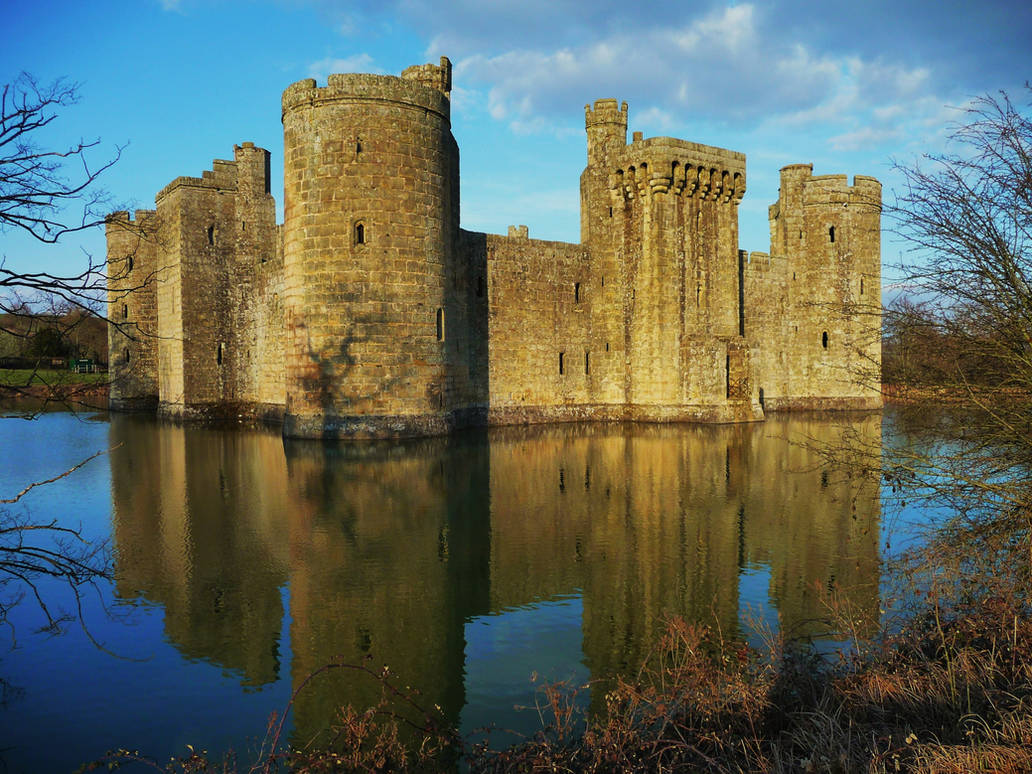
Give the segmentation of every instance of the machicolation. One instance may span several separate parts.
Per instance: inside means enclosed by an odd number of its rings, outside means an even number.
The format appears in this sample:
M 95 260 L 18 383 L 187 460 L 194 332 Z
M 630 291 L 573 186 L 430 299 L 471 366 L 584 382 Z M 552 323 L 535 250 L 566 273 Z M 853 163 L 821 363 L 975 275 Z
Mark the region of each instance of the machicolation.
M 880 183 L 871 177 L 814 176 L 808 163 L 783 167 L 778 201 L 769 207 L 770 251 L 747 253 L 738 248 L 738 206 L 746 190 L 746 158 L 741 153 L 671 138 L 627 137 L 627 104 L 606 98 L 586 107 L 587 165 L 581 176 L 581 243 L 533 240 L 524 224 L 498 236 L 460 229 L 458 149 L 450 129 L 451 64 L 443 57 L 440 64 L 409 67 L 398 77 L 361 74 L 331 75 L 323 88 L 310 78 L 287 87 L 282 96 L 285 179 L 283 224 L 276 224 L 268 151 L 245 142 L 199 177 L 178 177 L 156 195 L 156 210 L 114 213 L 107 221 L 110 320 L 111 407 L 155 409 L 166 416 L 255 418 L 282 422 L 285 435 L 299 437 L 385 437 L 435 434 L 470 425 L 586 420 L 739 422 L 762 419 L 766 411 L 801 409 L 863 409 L 880 407 Z

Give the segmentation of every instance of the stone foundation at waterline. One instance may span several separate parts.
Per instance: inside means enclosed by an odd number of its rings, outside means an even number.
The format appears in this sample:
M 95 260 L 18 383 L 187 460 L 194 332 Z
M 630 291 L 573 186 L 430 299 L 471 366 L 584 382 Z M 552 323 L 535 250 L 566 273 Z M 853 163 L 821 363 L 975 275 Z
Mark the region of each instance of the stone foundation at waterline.
M 398 77 L 362 74 L 332 75 L 322 88 L 309 78 L 287 87 L 282 100 L 285 175 L 284 224 L 276 225 L 268 151 L 245 142 L 200 177 L 179 177 L 157 194 L 155 210 L 114 213 L 107 223 L 112 408 L 151 408 L 168 417 L 282 420 L 285 435 L 296 437 L 392 437 L 436 434 L 471 425 L 590 420 L 739 422 L 761 420 L 765 411 L 880 407 L 880 184 L 871 177 L 813 176 L 811 164 L 782 168 L 779 200 L 770 207 L 771 252 L 743 252 L 738 245 L 738 206 L 747 188 L 744 154 L 672 138 L 627 138 L 627 104 L 604 98 L 585 108 L 588 161 L 581 178 L 581 243 L 532 240 L 526 226 L 513 226 L 505 236 L 460 229 L 458 149 L 450 129 L 451 64 L 443 57 L 440 65 L 411 66 Z

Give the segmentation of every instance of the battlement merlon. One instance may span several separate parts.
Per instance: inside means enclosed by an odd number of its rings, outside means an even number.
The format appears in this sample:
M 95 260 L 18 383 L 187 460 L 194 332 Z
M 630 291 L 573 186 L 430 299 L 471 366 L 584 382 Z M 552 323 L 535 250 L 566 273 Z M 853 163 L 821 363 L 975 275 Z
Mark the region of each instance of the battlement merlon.
M 413 65 L 402 71 L 401 78 L 418 82 L 428 87 L 442 92 L 445 96 L 450 98 L 450 93 L 452 86 L 452 64 L 447 57 L 441 56 L 439 66 L 431 64 Z
M 447 81 L 448 91 L 442 90 L 446 80 L 443 68 L 430 65 L 419 66 L 441 71 L 439 75 L 425 78 L 438 79 L 428 86 L 422 74 L 405 77 L 356 73 L 328 75 L 326 86 L 320 87 L 313 78 L 300 80 L 291 85 L 283 92 L 281 117 L 290 112 L 327 103 L 349 103 L 358 105 L 369 102 L 388 103 L 437 114 L 450 125 L 450 62 L 447 67 Z
M 746 192 L 746 157 L 743 153 L 669 137 L 636 139 L 609 162 L 612 169 L 609 180 L 609 188 L 614 193 L 628 198 L 650 192 L 669 192 L 739 204 Z

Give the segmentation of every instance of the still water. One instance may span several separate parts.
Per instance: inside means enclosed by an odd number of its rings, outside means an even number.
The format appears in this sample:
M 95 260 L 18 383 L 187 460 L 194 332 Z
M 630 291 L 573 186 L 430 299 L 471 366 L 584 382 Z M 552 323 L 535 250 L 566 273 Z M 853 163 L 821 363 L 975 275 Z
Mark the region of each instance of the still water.
M 59 637 L 36 631 L 43 619 L 31 598 L 15 606 L 0 634 L 0 757 L 10 771 L 68 771 L 119 746 L 162 758 L 193 745 L 211 751 L 236 750 L 250 762 L 273 712 L 280 711 L 307 675 L 338 657 L 355 664 L 385 665 L 466 733 L 488 723 L 528 732 L 537 728 L 537 714 L 514 706 L 533 704 L 540 679 L 581 683 L 635 671 L 672 613 L 711 623 L 733 635 L 761 620 L 795 634 L 820 636 L 825 611 L 818 585 L 832 585 L 858 610 L 877 617 L 882 526 L 878 482 L 825 466 L 810 444 L 837 442 L 845 420 L 794 417 L 745 426 L 567 425 L 472 432 L 444 439 L 351 445 L 283 441 L 275 431 L 182 427 L 133 416 L 47 414 L 34 421 L 0 419 L 0 498 L 67 469 L 99 449 L 112 450 L 64 479 L 34 490 L 7 514 L 79 525 L 90 540 L 111 540 L 115 581 L 85 595 L 84 626 L 72 622 Z M 296 698 L 287 733 L 295 746 L 322 737 L 341 704 L 369 705 L 380 695 L 377 682 L 353 675 L 314 681 Z M 881 441 L 881 415 L 851 416 L 851 430 L 867 444 Z M 48 603 L 73 607 L 60 587 L 43 584 Z

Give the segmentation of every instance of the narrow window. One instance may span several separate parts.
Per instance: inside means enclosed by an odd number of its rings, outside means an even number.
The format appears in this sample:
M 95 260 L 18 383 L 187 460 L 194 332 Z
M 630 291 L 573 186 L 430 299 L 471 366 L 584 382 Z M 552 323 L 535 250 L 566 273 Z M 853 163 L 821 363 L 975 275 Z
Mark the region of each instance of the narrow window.
M 215 225 L 210 225 L 207 230 L 207 240 L 209 245 L 215 245 Z
M 730 399 L 731 393 L 730 366 L 730 355 L 727 354 L 725 364 L 725 379 L 726 397 Z
M 580 282 L 576 283 L 574 288 L 575 292 L 575 302 L 580 302 Z
M 822 334 L 822 347 L 827 349 L 828 345 L 828 331 L 823 331 Z
M 860 295 L 864 295 L 864 279 L 865 278 L 861 277 L 859 283 L 859 291 Z
M 605 345 L 605 351 L 608 352 L 610 348 L 609 346 L 609 342 L 606 342 Z
M 584 362 L 584 370 L 586 376 L 590 373 L 590 360 L 589 362 L 590 353 L 587 351 L 585 351 Z
M 134 267 L 134 259 L 132 255 L 127 256 L 127 271 L 131 271 Z
M 613 215 L 613 208 L 611 207 L 609 207 L 609 217 L 612 217 Z
M 564 353 L 560 351 L 559 356 L 559 374 L 562 375 L 564 374 Z
M 765 404 L 764 391 L 762 387 L 759 390 L 759 403 L 761 408 L 765 408 Z
M 216 357 L 217 361 L 217 365 L 221 366 L 223 363 L 224 350 L 225 346 L 224 343 L 219 343 L 217 347 Z
M 698 307 L 701 302 L 701 284 L 697 284 L 696 293 L 696 303 Z
M 601 277 L 601 286 L 604 287 L 605 285 L 605 278 L 603 274 Z
M 444 312 L 443 308 L 438 308 L 436 312 L 436 337 L 438 341 L 444 341 L 445 329 Z
M 355 225 L 354 241 L 356 245 L 365 244 L 366 240 L 365 228 L 363 223 L 360 222 Z
M 127 365 L 130 361 L 130 352 L 128 348 L 124 348 L 124 361 Z
M 123 304 L 122 311 L 122 315 L 123 319 L 127 319 L 128 317 L 128 306 L 125 304 Z
M 363 149 L 362 150 L 362 146 L 360 138 L 356 137 L 356 143 L 355 147 L 356 155 L 361 153 Z
M 565 471 L 561 466 L 559 469 L 559 491 L 564 493 L 565 489 Z
M 829 227 L 829 239 L 831 243 L 835 243 L 835 230 L 834 226 L 830 226 L 832 227 Z
M 484 293 L 484 280 L 483 276 L 477 276 L 476 297 L 483 297 Z
M 798 236 L 801 241 L 803 237 L 803 232 L 800 228 L 799 233 L 799 235 Z

